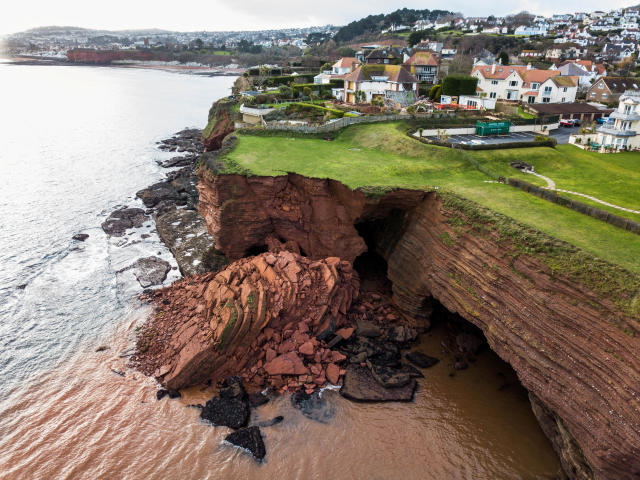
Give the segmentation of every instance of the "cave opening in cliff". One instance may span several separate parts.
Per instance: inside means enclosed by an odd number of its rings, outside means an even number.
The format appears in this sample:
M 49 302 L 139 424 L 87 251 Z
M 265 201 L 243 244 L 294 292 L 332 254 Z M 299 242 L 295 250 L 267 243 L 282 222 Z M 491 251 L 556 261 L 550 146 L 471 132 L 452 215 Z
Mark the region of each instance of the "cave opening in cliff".
M 249 257 L 259 255 L 268 251 L 268 246 L 265 244 L 261 245 L 253 245 L 246 249 L 245 254 L 244 253 L 243 257 Z

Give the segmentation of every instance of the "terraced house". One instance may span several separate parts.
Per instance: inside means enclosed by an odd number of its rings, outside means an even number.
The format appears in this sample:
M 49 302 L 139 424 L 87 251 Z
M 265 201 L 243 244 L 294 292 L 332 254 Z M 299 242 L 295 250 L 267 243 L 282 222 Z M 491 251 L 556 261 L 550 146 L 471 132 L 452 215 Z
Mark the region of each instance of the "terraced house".
M 495 64 L 491 65 L 474 65 L 471 75 L 478 78 L 478 95 L 498 100 L 505 100 L 520 101 L 528 103 L 560 103 L 575 102 L 578 84 L 578 78 L 574 76 L 563 76 L 559 70 L 543 70 L 535 69 L 530 65 L 525 66 L 517 65 L 505 66 Z
M 364 64 L 345 77 L 343 98 L 350 103 L 355 103 L 359 101 L 371 102 L 373 98 L 387 98 L 402 104 L 411 104 L 415 98 L 418 82 L 417 78 L 401 65 L 374 65 Z

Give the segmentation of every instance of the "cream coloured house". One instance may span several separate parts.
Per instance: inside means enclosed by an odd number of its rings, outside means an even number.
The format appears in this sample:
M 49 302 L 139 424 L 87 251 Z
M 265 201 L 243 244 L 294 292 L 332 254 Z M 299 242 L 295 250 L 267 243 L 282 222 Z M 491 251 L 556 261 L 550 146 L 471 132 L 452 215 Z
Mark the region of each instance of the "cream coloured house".
M 636 149 L 640 148 L 640 90 L 627 90 L 620 96 L 619 103 L 617 110 L 610 114 L 610 118 L 614 118 L 614 123 L 600 126 L 596 129 L 597 134 L 596 143 L 603 146 L 613 148 L 617 150 L 622 149 Z
M 578 84 L 577 76 L 561 76 L 561 72 L 557 70 L 542 70 L 533 68 L 530 64 L 526 66 L 518 65 L 509 65 L 505 66 L 494 64 L 492 65 L 474 65 L 471 75 L 478 78 L 477 90 L 480 96 L 498 100 L 521 101 L 525 103 L 570 103 L 575 101 Z

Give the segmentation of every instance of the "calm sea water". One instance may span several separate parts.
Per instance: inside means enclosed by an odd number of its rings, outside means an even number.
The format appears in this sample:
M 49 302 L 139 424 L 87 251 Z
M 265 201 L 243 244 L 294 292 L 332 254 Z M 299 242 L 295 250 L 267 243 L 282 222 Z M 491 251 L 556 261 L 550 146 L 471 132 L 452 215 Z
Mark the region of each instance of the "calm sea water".
M 130 304 L 119 289 L 110 253 L 113 249 L 99 227 L 113 207 L 120 204 L 134 204 L 134 192 L 161 178 L 163 173 L 154 160 L 167 156 L 154 149 L 155 142 L 185 127 L 203 127 L 209 107 L 214 100 L 230 93 L 233 77 L 204 77 L 160 71 L 89 67 L 22 66 L 2 64 L 0 68 L 0 308 L 0 394 L 74 352 L 79 343 L 99 338 L 126 314 Z M 77 232 L 87 232 L 91 237 L 84 243 L 73 242 L 71 238 Z M 150 244 L 148 255 L 164 247 Z
M 164 176 L 154 161 L 169 156 L 154 149 L 155 142 L 185 127 L 203 126 L 210 103 L 229 92 L 233 78 L 206 78 L 158 71 L 83 67 L 43 67 L 0 65 L 0 444 L 0 480 L 31 479 L 293 479 L 533 479 L 546 480 L 556 478 L 559 462 L 532 415 L 527 398 L 510 368 L 489 351 L 481 355 L 474 366 L 451 379 L 446 359 L 424 373 L 414 402 L 371 405 L 349 403 L 334 392 L 325 392 L 334 415 L 326 425 L 307 419 L 291 406 L 288 397 L 280 397 L 252 414 L 254 421 L 284 415 L 283 424 L 263 429 L 267 452 L 266 463 L 258 464 L 245 454 L 222 443 L 229 430 L 203 424 L 189 403 L 205 402 L 213 393 L 195 387 L 183 392 L 183 399 L 155 401 L 156 382 L 129 369 L 119 352 L 132 346 L 136 326 L 148 312 L 133 299 L 140 288 L 129 273 L 115 273 L 141 256 L 158 255 L 175 264 L 148 222 L 142 230 L 152 235 L 143 241 L 140 234 L 109 240 L 99 226 L 116 205 L 136 205 L 135 192 Z M 440 333 L 435 329 L 416 347 L 431 355 L 440 356 Z M 91 235 L 83 244 L 70 238 L 79 231 Z M 172 272 L 166 282 L 174 280 L 178 273 Z M 95 352 L 103 344 L 108 350 Z

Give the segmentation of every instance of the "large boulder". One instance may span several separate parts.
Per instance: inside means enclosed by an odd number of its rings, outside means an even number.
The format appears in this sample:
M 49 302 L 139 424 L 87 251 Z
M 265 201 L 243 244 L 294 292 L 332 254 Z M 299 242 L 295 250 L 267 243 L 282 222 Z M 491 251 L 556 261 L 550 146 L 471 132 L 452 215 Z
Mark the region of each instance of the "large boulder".
M 331 319 L 345 315 L 358 291 L 358 277 L 349 263 L 334 257 L 315 261 L 286 251 L 275 254 L 267 253 L 237 261 L 221 271 L 187 278 L 155 293 L 156 311 L 139 334 L 137 354 L 134 361 L 143 372 L 154 376 L 168 389 L 180 388 L 210 380 L 216 381 L 264 360 L 266 351 L 261 347 L 267 339 L 261 333 L 267 326 L 271 335 L 279 337 L 294 332 L 288 343 L 292 348 L 282 350 L 278 356 L 271 353 L 263 369 L 276 376 L 287 375 L 302 375 L 308 373 L 300 355 L 293 350 L 295 337 L 302 345 L 319 332 L 325 330 Z M 326 352 L 321 360 L 330 363 L 331 352 Z M 307 333 L 298 333 L 303 326 Z

